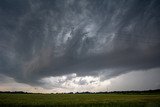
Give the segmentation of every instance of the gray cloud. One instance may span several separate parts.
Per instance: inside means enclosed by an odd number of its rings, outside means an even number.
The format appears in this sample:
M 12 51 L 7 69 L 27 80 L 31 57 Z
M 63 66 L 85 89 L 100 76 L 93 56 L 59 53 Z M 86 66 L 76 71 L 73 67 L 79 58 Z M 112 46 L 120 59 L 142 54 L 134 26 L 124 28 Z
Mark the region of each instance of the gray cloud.
M 49 76 L 60 76 L 75 73 L 80 76 L 87 75 L 96 75 L 101 73 L 101 71 L 106 75 L 105 79 L 135 70 L 143 70 L 160 67 L 160 39 L 159 34 L 160 24 L 160 2 L 157 0 L 149 0 L 145 1 L 141 0 L 131 0 L 127 1 L 123 0 L 120 1 L 116 0 L 83 0 L 79 1 L 71 0 L 62 1 L 56 0 L 37 0 L 35 1 L 31 0 L 25 1 L 17 0 L 11 1 L 5 0 L 1 0 L 0 3 L 0 66 L 0 74 L 9 76 L 15 79 L 19 82 L 22 82 L 30 84 L 38 84 L 38 79 Z

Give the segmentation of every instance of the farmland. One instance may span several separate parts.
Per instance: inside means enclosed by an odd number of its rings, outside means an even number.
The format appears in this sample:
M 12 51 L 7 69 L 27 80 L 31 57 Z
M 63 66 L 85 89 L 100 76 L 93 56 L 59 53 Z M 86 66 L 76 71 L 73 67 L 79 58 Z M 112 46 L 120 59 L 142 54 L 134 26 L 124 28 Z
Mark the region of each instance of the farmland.
M 34 106 L 41 107 L 52 107 L 50 106 L 58 107 L 160 107 L 160 94 L 117 94 L 113 93 L 109 94 L 21 94 L 5 93 L 1 93 L 0 96 L 0 106 L 3 107 L 19 107 L 23 106 L 24 107 L 28 106 L 30 107 Z

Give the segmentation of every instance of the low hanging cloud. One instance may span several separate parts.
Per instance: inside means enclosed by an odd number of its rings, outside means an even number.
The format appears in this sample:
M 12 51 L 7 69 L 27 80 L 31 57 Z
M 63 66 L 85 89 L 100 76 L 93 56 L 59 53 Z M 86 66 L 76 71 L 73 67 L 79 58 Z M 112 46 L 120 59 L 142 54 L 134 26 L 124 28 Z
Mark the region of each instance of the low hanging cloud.
M 33 85 L 41 85 L 40 79 L 52 76 L 54 77 L 75 74 L 78 76 L 91 76 L 104 75 L 103 80 L 108 79 L 135 70 L 145 70 L 160 67 L 160 49 L 159 51 L 160 43 L 160 24 L 159 26 L 160 18 L 160 4 L 158 0 L 149 0 L 145 1 L 137 0 L 122 1 L 112 0 L 83 0 L 79 1 L 75 0 L 67 0 L 63 1 L 55 0 L 36 0 L 38 1 L 30 0 L 26 1 L 16 0 L 13 1 L 3 0 L 0 3 L 0 74 L 2 74 L 14 78 L 16 81 Z M 86 80 L 81 80 L 79 84 L 85 84 Z

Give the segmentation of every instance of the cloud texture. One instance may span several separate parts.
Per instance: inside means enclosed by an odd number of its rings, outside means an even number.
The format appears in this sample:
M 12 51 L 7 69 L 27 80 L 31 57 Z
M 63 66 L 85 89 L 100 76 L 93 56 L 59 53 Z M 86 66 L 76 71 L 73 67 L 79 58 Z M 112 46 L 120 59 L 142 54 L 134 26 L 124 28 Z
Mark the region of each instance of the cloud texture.
M 102 80 L 108 79 L 134 70 L 145 70 L 160 67 L 160 23 L 160 0 L 84 0 L 66 0 L 64 1 L 58 0 L 2 0 L 0 2 L 0 74 L 2 74 L 14 78 L 16 81 L 33 85 L 40 84 L 39 79 L 51 76 L 61 76 L 75 73 L 78 76 L 90 76 L 103 75 Z M 80 84 L 84 84 L 82 80 Z

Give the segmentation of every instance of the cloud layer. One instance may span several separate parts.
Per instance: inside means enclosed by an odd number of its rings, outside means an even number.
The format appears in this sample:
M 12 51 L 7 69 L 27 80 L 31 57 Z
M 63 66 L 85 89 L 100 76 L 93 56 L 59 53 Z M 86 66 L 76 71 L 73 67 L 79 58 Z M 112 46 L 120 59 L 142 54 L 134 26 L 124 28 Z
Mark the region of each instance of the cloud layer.
M 57 0 L 29 0 L 25 1 L 17 0 L 12 1 L 6 0 L 1 0 L 0 4 L 0 74 L 2 74 L 14 78 L 16 81 L 33 85 L 41 84 L 39 81 L 43 78 L 51 76 L 55 77 L 56 76 L 70 75 L 75 73 L 78 76 L 90 76 L 103 75 L 102 81 L 134 70 L 145 70 L 160 67 L 160 30 L 159 32 L 160 26 L 160 2 L 157 0 L 149 0 L 145 1 L 141 0 L 128 0 L 130 1 L 123 0 L 119 1 L 119 0 L 67 0 L 63 1 Z

